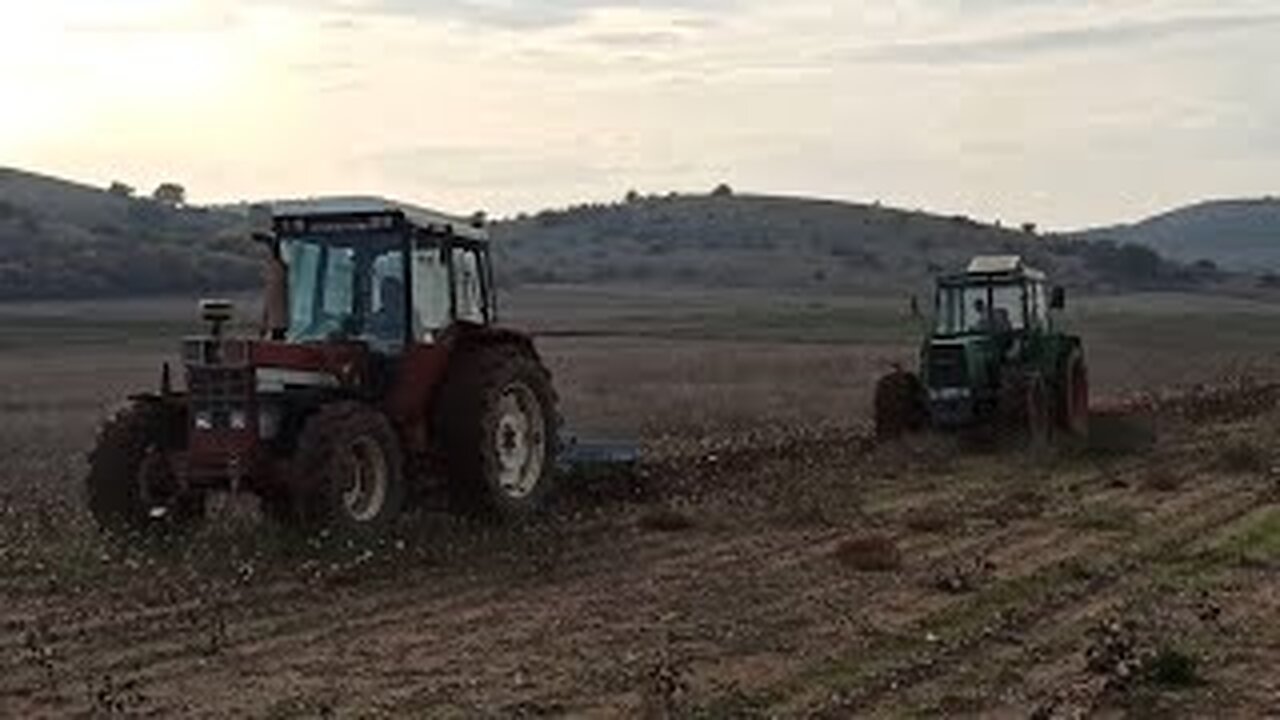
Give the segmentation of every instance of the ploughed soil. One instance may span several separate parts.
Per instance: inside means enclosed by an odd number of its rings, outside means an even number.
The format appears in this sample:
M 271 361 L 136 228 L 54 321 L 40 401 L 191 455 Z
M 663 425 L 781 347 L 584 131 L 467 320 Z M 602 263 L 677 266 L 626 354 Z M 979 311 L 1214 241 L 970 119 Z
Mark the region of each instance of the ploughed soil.
M 1147 406 L 1125 405 L 1100 420 L 1100 443 L 1038 452 L 994 451 L 949 438 L 923 437 L 879 445 L 852 431 L 771 428 L 654 443 L 634 476 L 579 478 L 555 515 L 524 527 L 503 527 L 421 510 L 377 544 L 356 545 L 331 537 L 295 537 L 259 521 L 249 503 L 229 502 L 201 531 L 167 544 L 112 543 L 8 495 L 0 506 L 0 716 L 178 716 L 703 717 L 896 715 L 900 714 L 1070 717 L 1088 714 L 1257 717 L 1280 712 L 1280 478 L 1273 469 L 1280 447 L 1275 387 L 1208 391 Z

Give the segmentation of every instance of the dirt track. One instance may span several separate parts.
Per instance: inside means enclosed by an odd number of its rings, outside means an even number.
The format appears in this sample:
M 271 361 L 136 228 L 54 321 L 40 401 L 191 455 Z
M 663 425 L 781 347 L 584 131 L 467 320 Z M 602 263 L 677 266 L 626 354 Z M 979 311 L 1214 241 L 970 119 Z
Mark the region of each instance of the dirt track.
M 701 716 L 980 713 L 1023 717 L 1039 709 L 1048 717 L 1133 706 L 1251 716 L 1280 709 L 1280 571 L 1274 558 L 1227 552 L 1228 540 L 1277 507 L 1276 482 L 1262 463 L 1223 462 L 1222 448 L 1240 446 L 1271 456 L 1275 412 L 1233 400 L 1166 414 L 1158 449 L 1117 458 L 1070 454 L 1044 460 L 965 453 L 936 438 L 878 450 L 856 437 L 837 434 L 773 441 L 771 451 L 735 451 L 733 438 L 652 465 L 640 496 L 604 482 L 586 489 L 556 519 L 525 529 L 486 528 L 427 514 L 385 546 L 369 549 L 290 544 L 240 518 L 196 538 L 208 550 L 109 551 L 88 571 L 52 554 L 8 563 L 0 581 L 0 716 L 91 714 L 302 717 L 325 715 L 536 716 Z M 1170 691 L 1123 683 L 1114 673 L 1085 667 L 1096 628 L 1112 617 L 1132 620 L 1151 643 L 1172 642 L 1198 658 L 1203 683 Z

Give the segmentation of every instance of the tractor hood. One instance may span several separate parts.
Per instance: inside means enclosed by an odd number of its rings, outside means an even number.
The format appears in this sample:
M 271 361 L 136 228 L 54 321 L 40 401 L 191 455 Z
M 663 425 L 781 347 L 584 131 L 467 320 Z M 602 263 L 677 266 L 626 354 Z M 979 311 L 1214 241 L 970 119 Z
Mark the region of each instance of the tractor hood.
M 988 361 L 995 346 L 993 339 L 986 335 L 977 334 L 943 338 L 934 338 L 927 342 L 923 350 L 922 363 L 925 386 L 931 391 L 971 391 L 984 385 L 989 365 Z
M 208 369 L 238 369 L 253 372 L 258 392 L 279 392 L 288 387 L 361 387 L 368 378 L 369 349 L 361 342 L 303 344 L 251 339 L 208 336 L 197 336 L 184 339 L 182 356 L 190 378 Z

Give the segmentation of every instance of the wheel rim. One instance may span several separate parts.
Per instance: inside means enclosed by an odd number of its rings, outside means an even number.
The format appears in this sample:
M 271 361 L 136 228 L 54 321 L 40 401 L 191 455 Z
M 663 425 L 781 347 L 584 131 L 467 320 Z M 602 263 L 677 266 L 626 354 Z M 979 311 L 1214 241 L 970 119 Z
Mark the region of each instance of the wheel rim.
M 386 459 L 379 444 L 373 438 L 361 437 L 351 442 L 346 450 L 343 465 L 348 478 L 346 487 L 342 494 L 342 504 L 349 517 L 356 522 L 369 522 L 380 514 L 386 502 L 389 470 Z
M 545 422 L 539 400 L 533 390 L 523 383 L 513 383 L 502 392 L 498 405 L 498 418 L 493 439 L 498 465 L 498 484 L 501 491 L 511 499 L 522 499 L 534 492 L 542 476 L 545 451 Z

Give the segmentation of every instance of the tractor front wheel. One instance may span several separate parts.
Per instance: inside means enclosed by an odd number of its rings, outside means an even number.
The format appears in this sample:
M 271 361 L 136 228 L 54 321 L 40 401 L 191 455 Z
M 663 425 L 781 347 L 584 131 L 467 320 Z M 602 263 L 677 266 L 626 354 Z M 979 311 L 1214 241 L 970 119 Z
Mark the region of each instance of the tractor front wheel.
M 555 467 L 560 421 L 550 374 L 532 351 L 514 342 L 474 347 L 459 353 L 452 359 L 436 421 L 437 436 L 443 440 L 442 452 L 446 460 L 452 501 L 465 511 L 492 514 L 513 519 L 527 518 L 546 508 L 558 490 Z
M 912 373 L 899 369 L 884 376 L 877 382 L 874 398 L 874 420 L 876 437 L 882 439 L 894 439 L 909 433 L 924 430 L 928 421 L 928 414 L 924 402 L 924 390 L 919 378 Z
M 170 453 L 185 434 L 184 418 L 157 403 L 135 402 L 114 413 L 100 428 L 95 447 L 89 457 L 90 470 L 86 480 L 89 509 L 100 526 L 109 532 L 154 534 L 186 528 L 202 518 L 204 511 L 204 495 L 183 493 L 171 463 Z
M 324 406 L 308 419 L 299 438 L 293 463 L 294 481 L 291 486 L 299 498 L 298 519 L 309 525 L 320 525 L 357 535 L 373 535 L 382 532 L 394 521 L 403 508 L 406 490 L 402 456 L 397 436 L 389 421 L 382 413 L 362 403 L 343 401 Z M 268 513 L 278 518 L 287 517 L 287 501 L 273 497 L 268 502 Z

